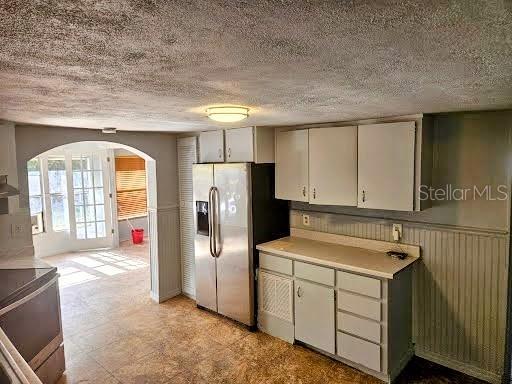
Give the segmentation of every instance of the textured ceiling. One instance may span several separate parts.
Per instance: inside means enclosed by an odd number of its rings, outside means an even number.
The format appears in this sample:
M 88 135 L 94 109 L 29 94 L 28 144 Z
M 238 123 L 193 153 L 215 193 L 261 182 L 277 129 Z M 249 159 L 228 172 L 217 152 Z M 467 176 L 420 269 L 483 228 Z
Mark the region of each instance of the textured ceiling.
M 270 125 L 322 122 L 426 112 L 512 108 L 512 1 L 422 1 L 315 1 L 153 0 L 70 0 L 52 1 L 30 0 L 1 0 L 0 8 L 0 118 L 23 122 L 82 127 L 114 126 L 123 129 L 183 131 L 209 128 L 214 125 L 204 117 L 204 107 L 219 103 L 240 104 L 252 107 L 252 115 L 244 125 Z

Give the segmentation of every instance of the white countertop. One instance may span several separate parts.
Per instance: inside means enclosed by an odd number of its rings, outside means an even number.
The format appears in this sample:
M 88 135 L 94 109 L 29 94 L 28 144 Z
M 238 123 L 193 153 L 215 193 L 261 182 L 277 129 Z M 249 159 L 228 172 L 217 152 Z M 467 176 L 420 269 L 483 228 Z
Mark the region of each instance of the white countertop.
M 315 240 L 299 237 L 289 236 L 280 239 L 260 244 L 256 246 L 258 250 L 272 254 L 286 257 L 292 259 L 317 264 L 334 268 L 366 274 L 382 278 L 391 279 L 398 272 L 416 261 L 419 257 L 409 256 L 403 260 L 388 256 L 385 252 Z

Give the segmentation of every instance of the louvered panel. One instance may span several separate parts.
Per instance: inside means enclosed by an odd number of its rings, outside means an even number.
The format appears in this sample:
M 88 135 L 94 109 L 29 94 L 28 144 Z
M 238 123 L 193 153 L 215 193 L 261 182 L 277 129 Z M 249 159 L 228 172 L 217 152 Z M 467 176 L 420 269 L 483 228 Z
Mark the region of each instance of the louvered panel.
M 259 275 L 260 281 L 260 293 L 261 297 L 260 304 L 260 311 L 277 317 L 288 322 L 293 322 L 293 315 L 292 311 L 293 305 L 293 289 L 292 285 L 293 281 L 290 279 L 271 274 L 261 271 Z
M 192 165 L 197 162 L 197 139 L 194 137 L 178 139 L 177 144 L 180 209 L 180 228 L 181 250 L 182 278 L 182 291 L 186 294 L 193 297 L 195 296 L 195 265 L 194 242 L 194 229 L 193 206 L 192 183 Z
M 178 140 L 178 165 L 180 202 L 191 202 L 193 198 L 192 191 L 192 165 L 197 163 L 197 151 L 196 138 L 186 138 Z
M 183 278 L 182 279 L 182 289 L 184 293 L 193 296 L 195 295 L 195 259 L 194 254 L 193 211 L 191 203 L 185 203 L 180 210 L 181 245 L 182 269 Z
M 413 295 L 413 329 L 416 354 L 442 364 L 492 382 L 500 382 L 504 368 L 507 291 L 507 235 L 482 231 L 467 231 L 456 227 L 450 228 L 430 226 L 426 223 L 404 223 L 403 243 L 420 245 L 422 253 L 421 261 L 415 264 Z M 306 227 L 302 225 L 301 211 L 291 210 L 291 227 L 387 241 L 391 241 L 392 221 L 327 213 L 310 212 L 310 226 Z

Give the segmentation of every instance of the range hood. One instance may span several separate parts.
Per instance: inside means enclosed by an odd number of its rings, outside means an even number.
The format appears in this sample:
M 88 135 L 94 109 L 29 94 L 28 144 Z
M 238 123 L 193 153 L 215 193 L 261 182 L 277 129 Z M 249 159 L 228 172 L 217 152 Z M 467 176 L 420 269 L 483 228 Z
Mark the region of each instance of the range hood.
M 15 196 L 19 195 L 19 193 L 18 189 L 12 186 L 7 183 L 7 175 L 0 175 L 0 199 L 2 198 L 6 198 L 11 196 Z

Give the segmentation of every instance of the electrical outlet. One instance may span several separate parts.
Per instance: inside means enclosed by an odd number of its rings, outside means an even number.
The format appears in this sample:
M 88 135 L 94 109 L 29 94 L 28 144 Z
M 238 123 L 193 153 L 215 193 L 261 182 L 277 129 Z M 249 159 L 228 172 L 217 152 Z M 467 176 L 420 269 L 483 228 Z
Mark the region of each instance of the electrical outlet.
M 23 224 L 19 224 L 13 223 L 11 226 L 11 235 L 14 239 L 15 238 L 22 236 L 24 233 L 24 226 Z
M 402 224 L 393 224 L 392 229 L 392 236 L 394 241 L 400 241 L 402 237 Z
M 304 226 L 310 226 L 310 216 L 306 214 L 303 214 L 302 217 L 302 221 Z

